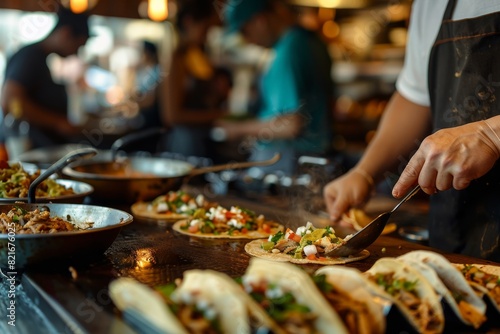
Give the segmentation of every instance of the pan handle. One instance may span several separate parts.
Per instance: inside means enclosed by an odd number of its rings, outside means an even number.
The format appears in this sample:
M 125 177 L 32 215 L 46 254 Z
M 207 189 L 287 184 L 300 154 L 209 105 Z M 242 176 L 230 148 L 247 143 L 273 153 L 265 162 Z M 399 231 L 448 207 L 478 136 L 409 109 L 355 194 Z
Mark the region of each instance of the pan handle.
M 31 184 L 28 190 L 28 203 L 36 203 L 36 189 L 38 185 L 50 176 L 63 168 L 69 164 L 77 160 L 90 158 L 96 155 L 98 152 L 96 149 L 88 147 L 90 148 L 83 148 L 75 150 L 67 154 L 53 164 L 46 170 L 37 177 Z
M 259 161 L 240 162 L 236 162 L 218 165 L 212 166 L 193 169 L 184 179 L 185 184 L 191 178 L 198 175 L 214 172 L 226 170 L 239 169 L 243 169 L 252 167 L 265 166 L 271 165 L 277 162 L 281 157 L 280 153 L 276 153 L 271 159 Z
M 137 141 L 143 139 L 156 135 L 160 135 L 166 133 L 166 128 L 156 127 L 155 128 L 151 128 L 141 131 L 131 133 L 124 136 L 114 141 L 110 148 L 112 161 L 114 162 L 117 154 L 120 149 L 125 146 L 129 144 Z

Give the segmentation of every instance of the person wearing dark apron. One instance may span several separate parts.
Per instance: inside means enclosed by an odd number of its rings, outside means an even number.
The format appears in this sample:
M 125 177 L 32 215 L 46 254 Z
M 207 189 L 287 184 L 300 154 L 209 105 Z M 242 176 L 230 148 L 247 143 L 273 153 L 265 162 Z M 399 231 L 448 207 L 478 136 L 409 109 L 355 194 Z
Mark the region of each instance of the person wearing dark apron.
M 484 2 L 464 1 L 457 6 L 456 16 L 466 18 L 453 20 L 456 1 L 430 3 L 424 0 L 414 3 L 410 23 L 408 51 L 405 61 L 405 65 L 396 85 L 397 89 L 388 104 L 375 135 L 358 163 L 347 173 L 327 184 L 324 189 L 324 198 L 332 222 L 338 222 L 345 211 L 352 207 L 362 207 L 371 194 L 376 183 L 385 180 L 392 184 L 395 175 L 398 179 L 392 192 L 395 197 L 402 198 L 417 182 L 430 197 L 429 228 L 430 246 L 449 252 L 459 253 L 500 262 L 500 167 L 498 161 L 500 157 L 500 100 L 496 96 L 500 83 L 500 66 L 494 66 L 500 50 L 500 5 L 498 1 Z M 427 76 L 421 70 L 427 68 Z
M 430 54 L 428 76 L 428 82 L 434 131 L 466 124 L 487 119 L 500 114 L 500 97 L 495 96 L 500 85 L 500 64 L 494 65 L 500 53 L 500 13 L 494 13 L 474 18 L 453 21 L 452 17 L 456 1 L 450 0 L 446 9 L 441 27 Z M 500 233 L 500 166 L 497 162 L 494 167 L 484 176 L 472 181 L 466 189 L 460 190 L 451 189 L 431 195 L 429 223 L 430 246 L 453 252 L 500 261 L 499 241 Z

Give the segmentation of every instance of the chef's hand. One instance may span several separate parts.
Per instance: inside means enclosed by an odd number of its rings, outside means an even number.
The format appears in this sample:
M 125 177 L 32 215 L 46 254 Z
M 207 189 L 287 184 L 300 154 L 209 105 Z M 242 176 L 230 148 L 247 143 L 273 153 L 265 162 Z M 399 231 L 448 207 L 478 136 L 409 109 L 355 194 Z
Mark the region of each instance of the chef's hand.
M 431 194 L 453 188 L 460 190 L 466 188 L 471 181 L 484 175 L 491 169 L 500 156 L 500 140 L 488 122 L 492 120 L 475 122 L 461 126 L 440 130 L 424 139 L 418 150 L 410 160 L 393 189 L 392 194 L 396 197 L 403 197 L 417 182 L 425 193 Z
M 348 211 L 351 207 L 360 207 L 367 202 L 374 187 L 374 183 L 372 177 L 368 175 L 362 170 L 355 167 L 354 169 L 327 184 L 323 190 L 323 194 L 329 216 L 331 220 L 339 225 L 346 225 L 346 223 L 341 220 L 342 215 Z

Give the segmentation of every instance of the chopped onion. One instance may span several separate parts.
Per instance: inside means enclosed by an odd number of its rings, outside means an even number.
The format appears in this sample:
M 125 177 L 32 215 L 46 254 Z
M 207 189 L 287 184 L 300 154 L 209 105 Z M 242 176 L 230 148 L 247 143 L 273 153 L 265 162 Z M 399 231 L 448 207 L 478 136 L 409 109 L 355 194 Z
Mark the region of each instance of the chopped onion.
M 315 254 L 317 254 L 317 249 L 315 245 L 308 245 L 303 248 L 303 250 L 305 255 L 307 256 Z

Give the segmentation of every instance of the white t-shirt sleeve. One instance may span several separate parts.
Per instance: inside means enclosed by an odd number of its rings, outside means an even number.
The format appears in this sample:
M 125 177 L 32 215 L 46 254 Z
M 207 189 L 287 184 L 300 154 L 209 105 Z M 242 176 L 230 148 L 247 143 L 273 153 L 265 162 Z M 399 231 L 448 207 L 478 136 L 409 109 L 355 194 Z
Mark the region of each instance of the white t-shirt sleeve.
M 447 1 L 427 1 L 417 0 L 413 3 L 411 13 L 404 65 L 396 83 L 396 88 L 399 93 L 407 99 L 414 103 L 424 106 L 430 106 L 427 77 L 428 65 L 430 52 L 433 45 L 441 24 L 442 18 L 446 5 Z
M 428 68 L 430 52 L 439 31 L 448 0 L 414 0 L 412 7 L 404 65 L 396 83 L 396 88 L 399 93 L 410 101 L 423 106 L 430 106 L 430 101 L 428 89 Z M 462 0 L 457 2 L 453 15 L 453 20 L 457 20 L 473 18 L 495 12 L 500 12 L 500 0 L 479 1 L 475 0 Z

